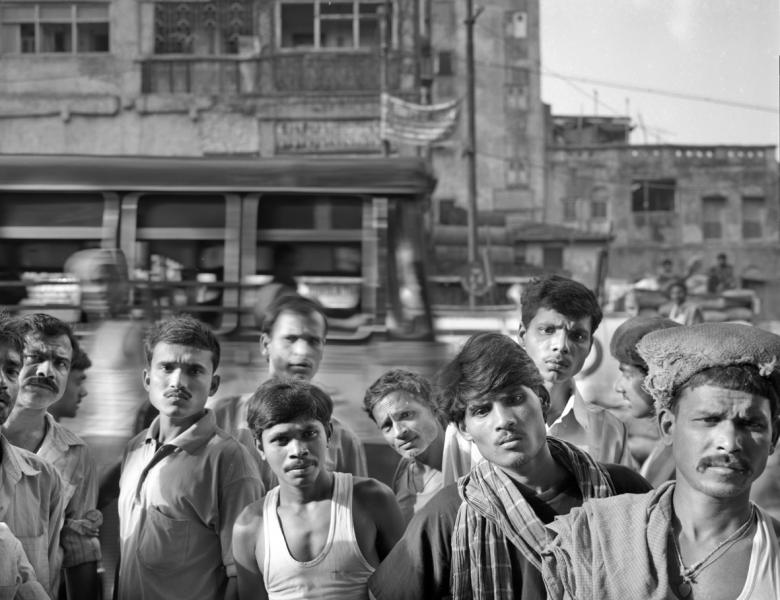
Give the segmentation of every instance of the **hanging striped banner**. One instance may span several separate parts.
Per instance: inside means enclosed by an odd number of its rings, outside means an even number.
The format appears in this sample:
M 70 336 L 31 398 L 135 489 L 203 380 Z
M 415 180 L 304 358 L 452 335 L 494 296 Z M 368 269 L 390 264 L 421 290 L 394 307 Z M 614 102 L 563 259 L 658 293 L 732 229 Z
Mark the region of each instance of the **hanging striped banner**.
M 380 139 L 416 145 L 426 145 L 446 139 L 451 136 L 457 126 L 459 110 L 459 101 L 455 100 L 433 105 L 425 105 L 409 102 L 382 92 L 381 99 L 381 112 Z

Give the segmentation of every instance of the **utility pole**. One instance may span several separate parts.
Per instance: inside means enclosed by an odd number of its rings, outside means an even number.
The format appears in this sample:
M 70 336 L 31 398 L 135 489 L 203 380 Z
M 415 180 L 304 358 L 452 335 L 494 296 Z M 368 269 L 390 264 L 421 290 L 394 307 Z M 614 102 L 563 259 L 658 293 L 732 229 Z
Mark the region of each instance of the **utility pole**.
M 465 150 L 467 161 L 467 189 L 468 245 L 469 279 L 469 308 L 474 308 L 476 304 L 475 291 L 472 280 L 472 270 L 476 269 L 478 264 L 477 209 L 476 151 L 475 96 L 474 27 L 477 18 L 482 9 L 480 8 L 474 15 L 473 0 L 466 0 L 466 18 L 464 22 L 466 26 L 466 108 L 467 126 L 466 131 L 467 137 Z
M 377 6 L 377 16 L 379 28 L 380 40 L 380 112 L 382 100 L 389 87 L 388 64 L 389 47 L 388 36 L 388 29 L 389 1 L 385 0 L 384 4 Z M 390 152 L 390 143 L 388 139 L 382 139 L 382 148 L 384 156 L 389 156 Z

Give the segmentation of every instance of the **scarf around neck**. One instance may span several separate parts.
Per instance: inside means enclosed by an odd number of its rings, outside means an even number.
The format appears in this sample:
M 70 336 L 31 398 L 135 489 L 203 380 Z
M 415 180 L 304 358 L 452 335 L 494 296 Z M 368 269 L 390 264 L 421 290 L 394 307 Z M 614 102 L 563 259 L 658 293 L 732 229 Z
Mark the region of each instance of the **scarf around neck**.
M 523 496 L 516 484 L 504 471 L 487 461 L 481 461 L 469 473 L 458 481 L 458 490 L 464 501 L 459 509 L 452 536 L 451 594 L 453 599 L 507 600 L 514 598 L 509 543 L 513 544 L 534 567 L 541 569 L 540 553 L 552 537 Z M 575 477 L 584 500 L 614 495 L 614 487 L 606 470 L 589 455 L 571 444 L 553 437 L 548 437 L 547 442 L 554 459 Z

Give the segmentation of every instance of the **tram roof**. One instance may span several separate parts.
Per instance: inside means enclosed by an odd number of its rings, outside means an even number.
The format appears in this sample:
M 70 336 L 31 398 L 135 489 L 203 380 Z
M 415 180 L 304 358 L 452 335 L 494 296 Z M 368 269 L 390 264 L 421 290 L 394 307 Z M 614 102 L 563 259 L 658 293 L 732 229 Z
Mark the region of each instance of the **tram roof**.
M 361 194 L 424 194 L 432 192 L 436 181 L 423 159 L 406 157 L 356 158 L 307 157 L 240 159 L 199 157 L 186 158 L 121 156 L 0 154 L 0 191 L 99 191 L 236 192 L 277 192 Z

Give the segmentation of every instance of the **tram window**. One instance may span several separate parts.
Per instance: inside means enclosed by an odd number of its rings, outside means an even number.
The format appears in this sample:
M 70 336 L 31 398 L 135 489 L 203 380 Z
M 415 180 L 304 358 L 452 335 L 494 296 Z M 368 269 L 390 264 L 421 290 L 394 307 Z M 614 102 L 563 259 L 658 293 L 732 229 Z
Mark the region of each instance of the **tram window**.
M 20 272 L 27 271 L 58 273 L 62 272 L 65 261 L 70 255 L 82 249 L 99 247 L 101 243 L 97 240 L 86 241 L 68 240 L 2 240 L 0 244 L 0 269 Z
M 297 197 L 288 195 L 274 196 L 268 195 L 261 198 L 258 214 L 258 230 L 279 229 L 315 229 L 315 207 L 317 202 L 316 198 Z
M 103 219 L 104 205 L 104 197 L 100 194 L 78 193 L 0 193 L 0 222 L 4 227 L 23 226 L 75 226 L 100 227 Z
M 296 251 L 296 270 L 298 275 L 345 276 L 361 276 L 362 262 L 360 244 L 304 243 L 293 243 Z M 272 273 L 272 258 L 273 254 L 271 245 L 262 244 L 257 247 L 256 261 L 258 274 Z
M 284 229 L 357 230 L 362 229 L 362 216 L 363 198 L 344 196 L 300 196 L 279 194 L 281 195 L 264 195 L 261 199 L 258 214 L 258 230 Z
M 331 221 L 333 229 L 362 229 L 362 203 L 347 199 L 342 200 L 338 199 L 334 199 L 331 205 Z
M 168 227 L 199 228 L 219 228 L 225 226 L 225 200 L 223 195 L 160 195 L 148 194 L 141 197 L 138 209 L 138 228 Z

